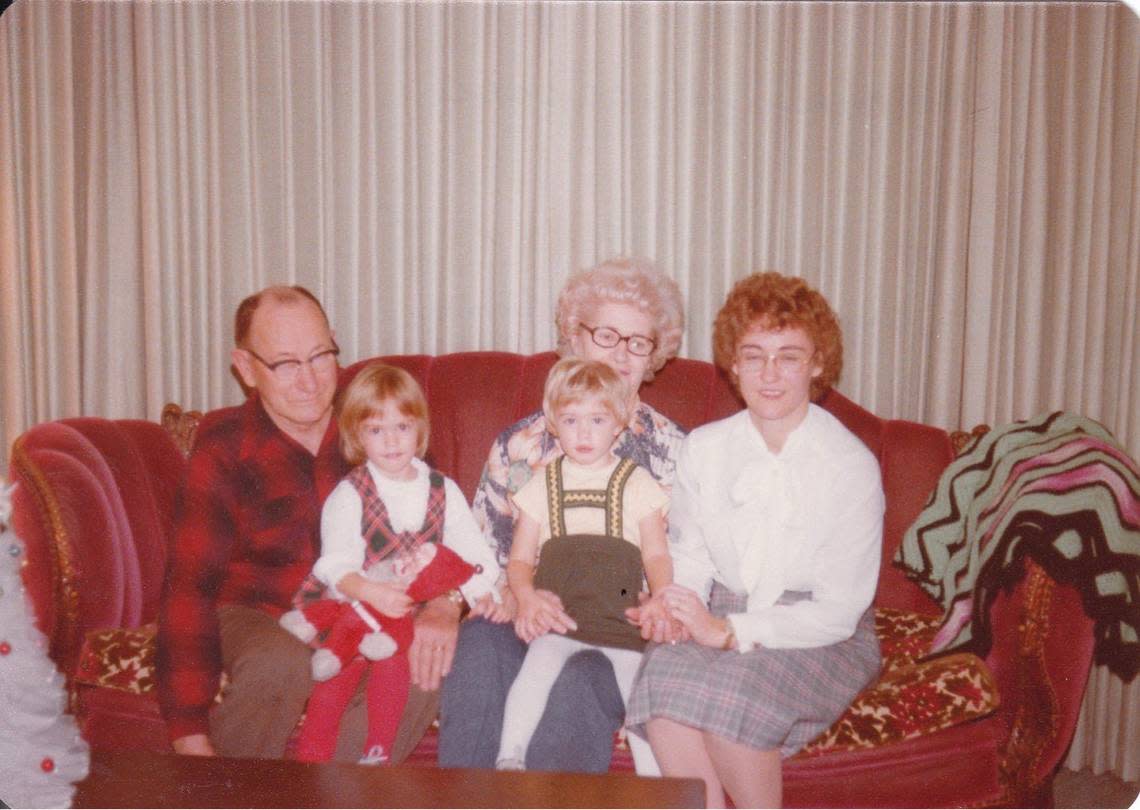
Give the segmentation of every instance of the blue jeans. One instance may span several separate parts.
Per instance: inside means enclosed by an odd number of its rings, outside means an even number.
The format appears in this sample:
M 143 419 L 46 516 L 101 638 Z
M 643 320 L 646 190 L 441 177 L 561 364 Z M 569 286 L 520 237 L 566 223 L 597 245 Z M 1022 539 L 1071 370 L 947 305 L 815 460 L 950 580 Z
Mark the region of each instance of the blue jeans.
M 441 692 L 439 747 L 439 765 L 445 767 L 470 767 L 493 768 L 499 748 L 504 707 L 508 692 L 521 666 L 527 647 L 516 637 L 512 623 L 495 624 L 479 618 L 461 624 L 455 658 Z M 624 706 L 609 659 L 594 649 L 573 654 L 552 687 L 549 699 L 527 753 L 527 768 L 533 770 L 605 773 L 610 765 L 614 734 L 624 720 Z

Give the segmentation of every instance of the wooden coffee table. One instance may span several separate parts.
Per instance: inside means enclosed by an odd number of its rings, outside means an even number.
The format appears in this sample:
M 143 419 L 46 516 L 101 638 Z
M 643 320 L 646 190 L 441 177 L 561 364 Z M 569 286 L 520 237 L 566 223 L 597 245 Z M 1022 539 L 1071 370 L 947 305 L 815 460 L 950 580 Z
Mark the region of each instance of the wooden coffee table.
M 74 808 L 245 807 L 422 807 L 491 808 L 524 807 L 628 807 L 661 808 L 704 807 L 704 789 L 699 779 L 643 778 L 626 772 L 601 775 L 399 766 L 377 767 L 333 763 L 317 765 L 280 760 L 193 757 L 145 752 L 92 751 L 89 776 L 77 786 Z

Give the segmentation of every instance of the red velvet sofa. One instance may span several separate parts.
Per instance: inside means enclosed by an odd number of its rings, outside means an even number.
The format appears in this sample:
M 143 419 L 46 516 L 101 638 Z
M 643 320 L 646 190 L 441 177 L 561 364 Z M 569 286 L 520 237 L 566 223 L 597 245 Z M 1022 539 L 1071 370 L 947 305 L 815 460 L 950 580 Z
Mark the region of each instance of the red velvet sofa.
M 198 416 L 168 405 L 162 423 L 80 417 L 36 425 L 13 443 L 9 479 L 19 485 L 13 496 L 13 527 L 27 545 L 26 585 L 52 656 L 68 679 L 73 710 L 88 741 L 97 748 L 170 750 L 150 684 L 153 674 L 144 664 L 128 688 L 116 688 L 113 676 L 94 681 L 83 675 L 90 663 L 81 653 L 93 637 L 146 627 L 156 618 L 174 502 Z M 984 662 L 1001 703 L 994 712 L 950 727 L 868 747 L 805 752 L 785 762 L 785 803 L 790 806 L 874 806 L 1051 805 L 1051 780 L 1075 728 L 1092 655 L 1092 625 L 1074 588 L 1056 583 L 1032 563 L 1018 585 L 997 599 L 991 611 L 994 643 Z M 472 496 L 491 441 L 502 428 L 539 407 L 544 376 L 556 358 L 551 352 L 528 356 L 497 352 L 466 352 L 435 357 L 414 355 L 381 358 L 406 368 L 425 386 L 433 425 L 428 458 Z M 878 608 L 937 616 L 938 606 L 890 562 L 905 530 L 920 512 L 944 467 L 954 457 L 956 437 L 934 427 L 877 417 L 832 391 L 821 402 L 863 440 L 880 460 L 887 503 L 882 566 L 876 600 Z M 678 358 L 641 391 L 644 399 L 688 429 L 732 413 L 741 407 L 728 383 L 710 363 Z M 433 739 L 413 753 L 412 762 L 432 762 Z M 615 757 L 616 767 L 628 767 L 628 757 Z M 363 363 L 344 370 L 346 378 Z

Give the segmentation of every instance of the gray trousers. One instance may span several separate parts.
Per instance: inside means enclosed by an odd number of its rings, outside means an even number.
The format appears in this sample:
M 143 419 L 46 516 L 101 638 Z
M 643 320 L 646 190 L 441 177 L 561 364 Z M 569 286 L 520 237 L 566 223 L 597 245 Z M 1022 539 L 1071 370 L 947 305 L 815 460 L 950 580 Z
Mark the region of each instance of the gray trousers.
M 440 707 L 439 765 L 445 767 L 471 767 L 494 768 L 499 749 L 506 697 L 523 661 L 527 648 L 516 636 L 512 623 L 496 624 L 477 618 L 462 623 L 453 668 L 443 684 Z M 548 701 L 525 757 L 527 768 L 533 770 L 604 773 L 610 768 L 614 734 L 624 720 L 624 706 L 611 663 L 603 654 L 593 649 L 571 655 L 553 686 Z
M 313 685 L 310 667 L 311 649 L 279 626 L 276 619 L 261 610 L 237 605 L 226 605 L 218 609 L 221 632 L 223 666 L 230 679 L 221 703 L 215 705 L 210 712 L 210 738 L 218 753 L 224 756 L 260 758 L 282 758 L 288 741 L 303 711 Z M 403 761 L 419 742 L 436 715 L 439 701 L 439 692 L 424 692 L 412 686 L 392 753 L 392 762 Z M 368 678 L 363 678 L 342 719 L 334 761 L 355 763 L 363 754 L 367 723 L 367 711 L 364 686 Z

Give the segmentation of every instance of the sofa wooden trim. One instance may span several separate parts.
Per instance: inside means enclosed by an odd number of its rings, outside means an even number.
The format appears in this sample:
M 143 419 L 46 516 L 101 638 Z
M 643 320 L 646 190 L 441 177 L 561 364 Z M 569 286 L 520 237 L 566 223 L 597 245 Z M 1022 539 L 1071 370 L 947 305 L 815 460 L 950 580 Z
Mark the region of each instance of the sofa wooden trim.
M 50 545 L 52 570 L 51 584 L 52 604 L 62 630 L 49 636 L 49 655 L 57 660 L 80 646 L 79 597 L 76 585 L 76 574 L 60 506 L 43 470 L 33 462 L 24 449 L 21 437 L 13 443 L 10 466 L 34 483 L 32 493 L 49 522 L 52 541 Z M 73 666 L 64 666 L 64 672 L 69 702 L 69 711 L 75 712 L 76 698 L 72 676 Z
M 184 410 L 178 404 L 170 402 L 163 407 L 160 420 L 163 427 L 169 434 L 184 456 L 188 456 L 193 446 L 198 428 L 202 418 L 202 412 L 195 410 Z
M 1008 800 L 1026 801 L 1041 799 L 1043 786 L 1038 776 L 1042 759 L 1050 744 L 1060 734 L 1057 712 L 1057 695 L 1051 687 L 1044 651 L 1050 625 L 1050 611 L 1056 584 L 1036 562 L 1028 561 L 1024 584 L 1026 594 L 1023 617 L 1018 627 L 1019 649 L 1017 681 L 1025 697 L 1013 715 L 1011 732 L 999 762 Z M 1031 705 L 1036 711 L 1027 711 Z

